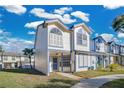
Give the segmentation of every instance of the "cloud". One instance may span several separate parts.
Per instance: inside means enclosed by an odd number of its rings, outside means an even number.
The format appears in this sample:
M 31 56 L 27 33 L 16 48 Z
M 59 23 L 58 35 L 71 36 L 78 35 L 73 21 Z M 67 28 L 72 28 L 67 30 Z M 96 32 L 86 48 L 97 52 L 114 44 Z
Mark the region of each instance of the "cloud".
M 116 39 L 115 38 L 113 34 L 103 33 L 104 34 L 99 35 L 103 37 L 106 42 L 112 41 Z
M 12 33 L 5 31 L 1 29 L 0 30 L 0 46 L 1 44 L 3 48 L 5 51 L 14 52 L 12 51 L 19 52 L 23 52 L 21 51 L 25 48 L 33 48 L 34 44 L 34 41 L 24 39 L 15 37 L 11 36 L 13 35 L 8 35 Z
M 24 6 L 18 5 L 3 5 L 2 7 L 7 11 L 11 13 L 13 13 L 19 15 L 24 14 L 27 10 Z
M 82 20 L 86 22 L 89 22 L 89 14 L 87 13 L 85 13 L 81 11 L 74 11 L 76 12 L 72 12 L 71 15 L 81 19 Z
M 31 10 L 30 13 L 40 18 L 53 19 L 58 19 L 62 21 L 62 22 L 66 24 L 70 24 L 76 22 L 76 19 L 71 19 L 70 15 L 68 14 L 64 14 L 63 16 L 58 14 L 49 13 L 44 10 L 45 9 L 39 8 L 35 8 Z
M 0 34 L 3 34 L 4 31 L 1 29 L 0 30 Z
M 11 34 L 11 33 L 4 30 L 5 29 L 0 29 L 0 35 L 1 37 L 6 36 L 10 36 Z
M 28 31 L 27 35 L 28 34 L 30 35 L 34 35 L 37 34 L 33 31 Z
M 28 23 L 27 23 L 23 26 L 29 28 L 36 29 L 38 25 L 42 24 L 44 21 L 36 21 Z
M 124 33 L 119 32 L 118 35 L 117 33 L 118 38 L 124 38 Z
M 100 35 L 97 33 L 95 33 L 95 37 L 98 37 Z
M 107 5 L 103 5 L 104 8 L 112 10 L 115 9 L 119 8 L 124 6 L 124 5 L 113 4 L 109 4 Z
M 5 51 L 7 51 L 14 52 L 12 51 L 19 52 L 23 52 L 21 51 L 25 48 L 33 48 L 34 44 L 34 42 L 32 41 L 19 38 L 7 37 L 2 39 L 5 39 L 3 40 L 4 41 L 0 40 L 0 45 L 2 45 L 2 46 Z
M 63 7 L 59 9 L 55 9 L 54 12 L 55 13 L 62 15 L 63 14 L 68 11 L 72 11 L 72 8 L 70 7 Z

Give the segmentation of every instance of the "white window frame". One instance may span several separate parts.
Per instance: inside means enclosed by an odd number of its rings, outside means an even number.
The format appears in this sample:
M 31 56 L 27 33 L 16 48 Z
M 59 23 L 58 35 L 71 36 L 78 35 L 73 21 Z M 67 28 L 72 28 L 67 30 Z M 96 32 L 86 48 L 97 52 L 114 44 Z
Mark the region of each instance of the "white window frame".
M 52 28 L 49 33 L 49 46 L 58 47 L 63 47 L 63 36 L 62 32 L 58 29 L 56 28 Z M 56 30 L 55 33 L 51 32 L 52 31 L 53 31 Z M 58 33 L 58 34 L 56 33 L 57 31 Z M 58 31 L 59 31 L 60 32 L 58 32 Z
M 80 28 L 80 30 L 79 28 L 76 34 L 77 36 L 77 45 L 82 45 L 87 46 L 88 37 L 87 36 L 86 32 L 82 30 L 84 29 Z M 86 36 L 86 39 L 83 37 Z

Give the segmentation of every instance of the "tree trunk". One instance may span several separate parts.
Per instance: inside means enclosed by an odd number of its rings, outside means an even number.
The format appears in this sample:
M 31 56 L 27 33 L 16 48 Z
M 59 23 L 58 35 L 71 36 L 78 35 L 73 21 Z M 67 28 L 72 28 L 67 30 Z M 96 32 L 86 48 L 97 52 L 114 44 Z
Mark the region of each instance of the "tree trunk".
M 2 53 L 1 58 L 2 64 L 3 64 L 4 64 L 3 61 L 3 50 Z M 2 66 L 2 70 L 3 69 L 3 65 Z
M 31 56 L 29 56 L 29 60 L 31 69 L 32 69 L 31 58 Z
M 21 56 L 19 56 L 20 60 L 20 66 L 18 67 L 22 68 Z

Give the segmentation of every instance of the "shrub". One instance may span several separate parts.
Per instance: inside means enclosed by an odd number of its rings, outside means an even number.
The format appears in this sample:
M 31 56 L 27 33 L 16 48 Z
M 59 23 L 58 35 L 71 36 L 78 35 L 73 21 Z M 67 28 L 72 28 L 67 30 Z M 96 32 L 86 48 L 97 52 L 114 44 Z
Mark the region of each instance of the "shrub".
M 120 66 L 119 64 L 110 64 L 108 67 L 111 72 L 118 69 Z
M 101 70 L 100 71 L 104 69 L 102 64 L 98 64 L 97 70 Z

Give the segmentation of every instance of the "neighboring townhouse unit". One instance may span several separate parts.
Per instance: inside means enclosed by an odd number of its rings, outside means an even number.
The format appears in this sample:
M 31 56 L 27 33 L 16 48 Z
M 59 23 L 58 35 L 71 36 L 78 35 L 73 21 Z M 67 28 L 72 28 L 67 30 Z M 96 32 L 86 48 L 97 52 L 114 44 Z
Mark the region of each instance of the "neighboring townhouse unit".
M 35 41 L 35 69 L 42 72 L 47 75 L 49 75 L 50 72 L 56 71 L 69 72 L 73 72 L 89 70 L 89 69 L 94 70 L 101 66 L 105 68 L 106 67 L 110 64 L 115 63 L 120 63 L 120 57 L 121 59 L 121 63 L 123 63 L 124 57 L 121 56 L 124 55 L 124 47 L 121 46 L 116 44 L 113 42 L 107 42 L 101 37 L 103 36 L 99 36 L 93 39 L 90 37 L 92 33 L 91 29 L 85 24 L 83 23 L 74 25 L 70 28 L 66 27 L 60 20 L 54 19 L 56 20 L 48 20 L 38 26 L 37 29 Z M 121 53 L 120 51 L 121 48 Z
M 124 65 L 124 45 L 120 45 L 120 58 L 121 56 L 120 63 L 122 65 Z
M 26 56 L 21 54 L 10 52 L 4 52 L 2 53 L 1 51 L 0 56 L 0 69 L 12 69 L 19 68 L 21 66 L 23 68 L 29 68 L 30 66 L 29 58 Z M 32 56 L 32 67 L 34 63 L 34 58 Z

